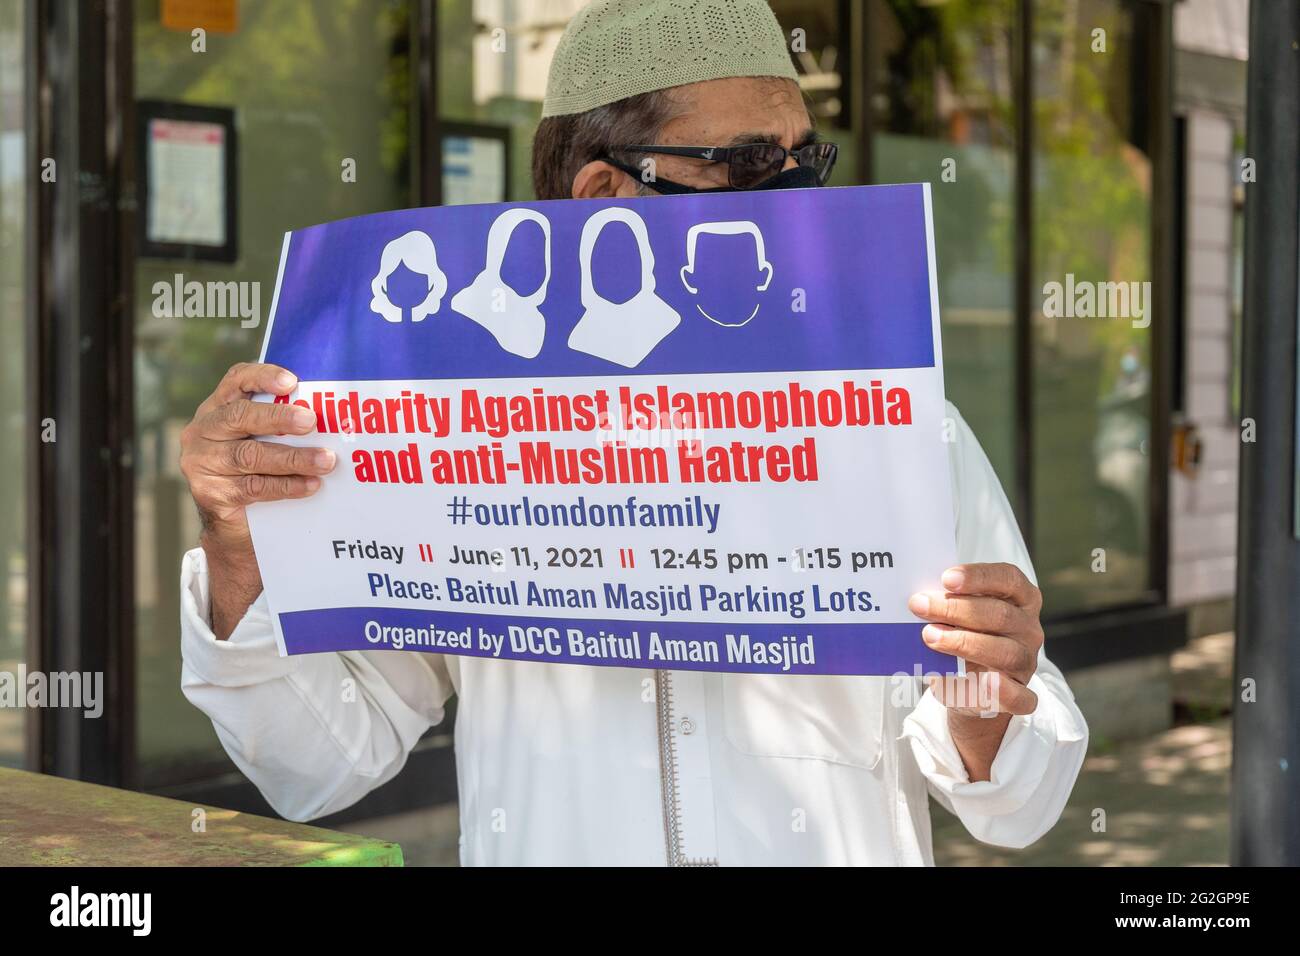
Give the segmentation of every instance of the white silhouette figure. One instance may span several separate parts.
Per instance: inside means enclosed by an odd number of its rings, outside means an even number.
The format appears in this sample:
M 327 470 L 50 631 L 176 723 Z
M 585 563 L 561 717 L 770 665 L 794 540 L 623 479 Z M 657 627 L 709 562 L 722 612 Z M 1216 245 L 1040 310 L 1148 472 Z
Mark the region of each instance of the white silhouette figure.
M 726 236 L 750 234 L 755 240 L 759 270 L 767 277 L 755 288 L 758 293 L 765 292 L 770 285 L 774 274 L 772 265 L 766 260 L 764 239 L 761 232 L 755 223 L 747 221 L 701 223 L 691 227 L 687 237 L 687 263 L 679 273 L 685 289 L 698 296 L 698 290 L 687 277 L 694 275 L 697 240 L 701 233 Z M 727 327 L 742 327 L 757 316 L 761 303 L 756 303 L 748 317 L 738 321 L 730 321 L 710 314 L 696 301 L 697 311 L 712 322 Z
M 402 319 L 402 308 L 392 303 L 388 297 L 387 284 L 389 278 L 399 266 L 404 265 L 414 273 L 425 276 L 428 281 L 428 291 L 425 299 L 411 310 L 412 322 L 419 322 L 429 315 L 437 312 L 448 287 L 447 278 L 438 266 L 435 245 L 427 234 L 417 230 L 411 231 L 388 243 L 383 250 L 379 271 L 372 281 L 372 293 L 371 310 L 391 323 L 400 323 Z
M 539 213 L 528 209 L 509 209 L 494 221 L 488 235 L 485 268 L 471 284 L 456 294 L 451 301 L 451 308 L 487 329 L 505 351 L 530 359 L 536 357 L 542 347 L 545 331 L 545 321 L 538 308 L 544 300 L 551 273 L 551 233 L 549 221 Z M 545 275 L 538 289 L 528 296 L 521 296 L 502 280 L 501 271 L 510 239 L 515 229 L 525 221 L 536 222 L 543 229 L 545 246 Z
M 655 293 L 654 260 L 645 224 L 635 212 L 625 208 L 614 207 L 601 210 L 588 219 L 584 226 L 580 241 L 581 299 L 585 312 L 567 339 L 570 348 L 631 368 L 636 367 L 681 321 L 679 314 Z M 638 246 L 641 274 L 640 290 L 623 304 L 610 302 L 597 294 L 592 280 L 591 259 L 598 236 L 606 225 L 615 221 L 625 223 L 631 230 Z

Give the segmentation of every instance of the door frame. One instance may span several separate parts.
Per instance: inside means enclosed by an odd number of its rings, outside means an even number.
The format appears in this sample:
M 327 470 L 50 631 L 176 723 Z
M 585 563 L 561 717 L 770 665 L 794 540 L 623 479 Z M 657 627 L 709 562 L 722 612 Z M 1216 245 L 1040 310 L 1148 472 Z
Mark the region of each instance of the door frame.
M 27 113 L 29 170 L 41 169 L 43 160 L 54 160 L 55 182 L 33 182 L 28 230 L 29 288 L 26 316 L 29 409 L 36 419 L 54 421 L 55 441 L 34 443 L 28 464 L 29 662 L 41 672 L 102 673 L 105 709 L 96 720 L 73 708 L 44 708 L 29 724 L 27 766 L 42 772 L 129 787 L 135 759 L 134 628 L 133 312 L 134 151 L 129 147 L 133 125 L 131 3 L 127 0 L 104 0 L 99 8 L 50 0 L 26 0 L 28 68 Z

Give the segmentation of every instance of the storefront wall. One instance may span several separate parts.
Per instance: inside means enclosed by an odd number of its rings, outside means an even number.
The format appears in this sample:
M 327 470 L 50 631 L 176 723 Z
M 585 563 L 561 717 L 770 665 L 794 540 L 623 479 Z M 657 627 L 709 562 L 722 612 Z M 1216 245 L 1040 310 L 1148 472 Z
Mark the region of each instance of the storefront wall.
M 1244 273 L 1244 211 L 1247 186 L 1242 180 L 1242 164 L 1246 156 L 1246 104 L 1249 0 L 1187 0 L 1175 9 L 1175 111 L 1184 128 L 1180 155 L 1182 232 L 1178 250 L 1183 264 L 1178 279 L 1183 300 L 1180 374 L 1176 379 L 1175 411 L 1193 435 L 1200 455 L 1171 472 L 1170 521 L 1170 603 L 1194 607 L 1193 633 L 1208 633 L 1232 628 L 1232 605 L 1236 586 L 1237 514 L 1239 460 L 1243 442 L 1240 367 Z
M 1164 582 L 1155 572 L 1164 531 L 1151 454 L 1165 437 L 1154 397 L 1161 385 L 1155 343 L 1162 324 L 1045 316 L 1042 287 L 1068 274 L 1095 282 L 1160 282 L 1153 239 L 1159 204 L 1153 189 L 1153 89 L 1159 85 L 1160 4 L 1114 0 L 1055 0 L 1028 8 L 1022 0 L 869 0 L 774 0 L 773 7 L 790 36 L 804 91 L 823 135 L 842 146 L 834 184 L 932 181 L 948 393 L 974 428 L 1027 528 L 1050 615 L 1063 619 L 1135 603 L 1159 606 Z M 160 0 L 136 0 L 115 8 L 129 12 L 134 61 L 130 106 L 162 102 L 233 110 L 238 147 L 234 186 L 238 254 L 232 263 L 135 255 L 131 271 L 133 434 L 132 565 L 134 733 L 123 753 L 132 785 L 243 802 L 237 790 L 214 791 L 212 781 L 235 779 L 209 724 L 180 694 L 176 586 L 181 554 L 197 540 L 196 517 L 176 465 L 178 432 L 229 364 L 255 356 L 263 329 L 234 318 L 183 318 L 159 310 L 155 289 L 176 277 L 258 284 L 266 314 L 282 232 L 321 221 L 423 202 L 531 198 L 528 142 L 538 121 L 548 58 L 577 0 L 332 0 L 303 5 L 241 0 L 233 29 L 208 31 L 200 53 L 190 32 L 164 25 Z M 453 794 L 446 727 L 422 743 L 446 778 L 409 801 Z M 9 532 L 0 553 L 22 554 L 21 540 Z M 1106 31 L 1106 49 L 1092 48 L 1098 27 Z M 1107 556 L 1105 573 L 1095 570 L 1097 548 Z

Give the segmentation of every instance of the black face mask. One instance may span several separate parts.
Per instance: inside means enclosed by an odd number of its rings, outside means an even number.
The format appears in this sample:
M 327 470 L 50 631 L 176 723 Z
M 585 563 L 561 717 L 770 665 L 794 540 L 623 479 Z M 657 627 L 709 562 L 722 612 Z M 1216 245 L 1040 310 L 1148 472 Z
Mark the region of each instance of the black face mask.
M 760 184 L 744 191 L 731 186 L 707 188 L 692 187 L 659 177 L 643 184 L 663 195 L 682 195 L 763 191 L 775 189 L 813 188 L 821 185 L 815 172 L 811 167 L 797 166 L 782 172 Z M 607 161 L 641 182 L 641 171 L 633 167 L 607 159 Z

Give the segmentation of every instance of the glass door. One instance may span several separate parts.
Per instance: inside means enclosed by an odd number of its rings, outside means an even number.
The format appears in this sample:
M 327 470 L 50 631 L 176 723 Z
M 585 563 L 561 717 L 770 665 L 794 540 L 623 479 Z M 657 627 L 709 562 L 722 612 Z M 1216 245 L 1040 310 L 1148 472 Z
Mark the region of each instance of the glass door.
M 1152 315 L 1153 151 L 1148 91 L 1153 87 L 1149 5 L 1110 0 L 1050 0 L 1033 6 L 1034 118 L 1033 316 L 1034 554 L 1045 603 L 1054 616 L 1142 602 L 1155 598 L 1151 551 L 1151 482 L 1154 423 L 1153 362 L 1158 325 Z
M 26 563 L 26 477 L 31 441 L 38 440 L 39 423 L 33 421 L 27 398 L 26 339 L 26 202 L 29 179 L 25 125 L 25 96 L 24 3 L 0 3 L 0 445 L 5 451 L 0 457 L 0 681 L 7 684 L 6 694 L 0 700 L 0 766 L 23 766 L 27 709 L 18 705 L 25 683 L 19 679 L 25 660 L 28 602 Z
M 135 98 L 144 151 L 155 150 L 151 189 L 172 190 L 140 214 L 150 231 L 136 253 L 135 283 L 137 775 L 141 787 L 161 787 L 212 777 L 230 768 L 208 719 L 185 700 L 180 689 L 179 578 L 182 555 L 198 543 L 198 518 L 178 466 L 178 434 L 231 364 L 257 358 L 274 287 L 283 233 L 320 222 L 412 205 L 412 2 L 408 0 L 317 0 L 307 3 L 242 0 L 233 22 L 210 24 L 200 53 L 189 24 L 164 23 L 157 0 L 135 3 Z M 161 299 L 179 282 L 233 290 L 241 306 L 193 316 Z M 232 176 L 213 151 L 222 146 L 233 152 Z M 233 209 L 227 236 L 220 211 L 228 200 Z

